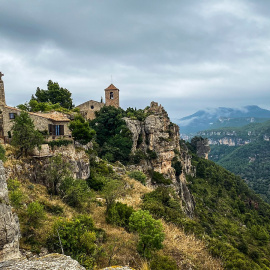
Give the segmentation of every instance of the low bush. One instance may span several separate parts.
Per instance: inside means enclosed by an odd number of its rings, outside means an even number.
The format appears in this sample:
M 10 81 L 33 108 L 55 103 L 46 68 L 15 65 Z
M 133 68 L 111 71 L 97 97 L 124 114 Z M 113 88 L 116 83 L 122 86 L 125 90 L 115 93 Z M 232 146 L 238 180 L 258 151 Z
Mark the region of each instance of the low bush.
M 73 141 L 71 140 L 58 139 L 60 140 L 55 140 L 48 142 L 48 144 L 52 149 L 56 146 L 57 147 L 66 146 L 70 144 L 73 144 Z
M 73 258 L 78 260 L 80 264 L 84 266 L 88 269 L 93 269 L 96 263 L 97 258 L 102 255 L 103 251 L 100 245 L 105 239 L 105 233 L 102 229 L 97 229 L 94 225 L 93 219 L 89 216 L 83 215 L 79 215 L 71 220 L 63 219 L 56 221 L 50 234 L 47 240 L 47 246 L 50 252 L 62 253 L 61 247 L 63 249 L 66 255 L 69 255 Z
M 172 184 L 172 181 L 171 180 L 164 177 L 163 174 L 160 173 L 155 171 L 150 171 L 151 179 L 152 184 L 161 184 L 168 185 Z
M 81 208 L 86 201 L 93 196 L 87 184 L 86 180 L 69 178 L 65 178 L 61 183 L 59 188 L 60 192 L 60 194 L 64 202 L 73 207 Z
M 178 267 L 176 262 L 171 258 L 167 256 L 156 255 L 151 261 L 150 264 L 150 269 L 153 270 L 178 270 Z
M 28 223 L 29 225 L 34 227 L 35 228 L 40 227 L 42 223 L 46 216 L 45 215 L 44 206 L 37 201 L 30 203 L 27 208 L 27 215 Z
M 7 184 L 9 192 L 9 199 L 11 203 L 11 204 L 14 208 L 18 209 L 22 206 L 23 198 L 24 200 L 24 195 L 21 189 L 20 188 L 20 182 L 16 179 L 9 179 L 7 182 Z
M 108 222 L 108 223 L 124 227 L 124 228 L 128 229 L 129 221 L 129 219 L 131 215 L 134 211 L 133 207 L 127 206 L 127 205 L 120 202 L 119 202 L 112 204 L 107 213 L 106 221 Z
M 3 146 L 0 144 L 0 160 L 5 161 L 6 159 L 5 154 L 6 152 Z
M 143 172 L 139 171 L 131 171 L 133 172 L 129 172 L 128 175 L 129 177 L 134 179 L 140 182 L 144 185 L 146 184 L 146 176 Z

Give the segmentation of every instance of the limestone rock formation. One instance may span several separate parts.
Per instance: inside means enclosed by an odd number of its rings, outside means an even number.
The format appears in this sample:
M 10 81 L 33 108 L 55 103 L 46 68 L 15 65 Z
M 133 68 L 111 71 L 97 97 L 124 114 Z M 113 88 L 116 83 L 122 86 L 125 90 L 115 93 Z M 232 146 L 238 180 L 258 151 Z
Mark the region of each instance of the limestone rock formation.
M 71 257 L 59 254 L 49 254 L 43 257 L 27 259 L 25 258 L 15 260 L 11 260 L 1 263 L 0 264 L 0 269 L 11 270 L 50 270 L 85 270 L 85 268 L 81 266 L 78 262 L 72 259 L 71 258 Z
M 8 193 L 4 167 L 2 161 L 0 161 L 0 262 L 3 261 L 20 257 L 19 246 L 20 231 L 18 218 L 16 214 L 12 212 L 12 209 L 9 203 Z
M 133 143 L 132 152 L 134 154 L 139 151 L 143 152 L 147 158 L 141 161 L 137 169 L 141 170 L 145 172 L 153 170 L 161 173 L 172 180 L 175 189 L 184 203 L 184 211 L 191 217 L 193 216 L 194 208 L 194 201 L 186 183 L 185 174 L 193 174 L 194 172 L 191 162 L 191 159 L 186 148 L 181 151 L 180 144 L 180 140 L 179 127 L 175 124 L 171 123 L 167 113 L 162 106 L 155 102 L 151 102 L 151 106 L 146 112 L 148 115 L 144 121 L 135 120 L 128 118 L 123 118 L 132 134 Z M 172 162 L 174 158 L 181 162 L 183 171 L 179 178 L 175 176 L 175 171 L 172 167 Z
M 208 159 L 208 155 L 210 151 L 210 147 L 209 144 L 208 139 L 203 139 L 202 137 L 202 139 L 197 141 L 196 150 L 197 155 L 202 158 Z

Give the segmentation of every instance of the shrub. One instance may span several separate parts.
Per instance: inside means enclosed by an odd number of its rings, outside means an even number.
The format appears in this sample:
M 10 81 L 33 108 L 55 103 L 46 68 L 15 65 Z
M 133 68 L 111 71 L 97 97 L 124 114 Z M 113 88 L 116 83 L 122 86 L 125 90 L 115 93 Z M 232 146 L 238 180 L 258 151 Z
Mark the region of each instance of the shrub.
M 70 144 L 73 144 L 73 142 L 74 141 L 70 140 L 58 139 L 60 140 L 55 140 L 48 142 L 48 145 L 53 149 L 56 145 L 57 147 L 66 146 Z
M 44 206 L 39 203 L 40 202 L 35 201 L 35 202 L 30 203 L 27 208 L 27 213 L 28 221 L 29 225 L 34 227 L 35 228 L 39 227 L 42 223 L 42 222 L 45 218 L 45 215 Z
M 146 176 L 143 172 L 139 171 L 133 171 L 129 173 L 128 172 L 128 176 L 140 182 L 144 185 L 146 184 Z
M 88 186 L 92 189 L 96 191 L 98 191 L 102 190 L 102 189 L 104 185 L 103 181 L 99 179 L 101 178 L 97 177 L 95 178 L 88 178 L 87 181 Z
M 85 180 L 69 178 L 65 178 L 61 183 L 59 188 L 61 196 L 64 202 L 73 207 L 81 208 L 86 201 L 90 198 L 92 194 Z
M 147 156 L 149 160 L 153 160 L 157 158 L 158 157 L 156 152 L 152 150 L 151 151 L 148 147 L 147 152 Z
M 169 185 L 173 182 L 171 180 L 164 177 L 163 174 L 160 173 L 155 171 L 150 171 L 151 179 L 152 184 L 160 184 Z
M 102 252 L 101 247 L 97 244 L 104 240 L 105 234 L 103 230 L 97 229 L 94 225 L 93 219 L 89 216 L 83 215 L 79 215 L 71 220 L 65 219 L 60 220 L 56 221 L 54 225 L 51 233 L 47 240 L 47 244 L 49 251 L 61 253 L 61 245 L 66 255 L 69 255 L 73 258 L 78 260 L 80 264 L 91 269 L 95 266 L 95 262 L 98 257 Z
M 3 146 L 0 144 L 0 160 L 5 161 L 6 159 L 5 154 L 6 152 Z
M 107 213 L 106 221 L 109 223 L 116 225 L 121 226 L 127 229 L 129 224 L 129 219 L 131 215 L 134 211 L 133 207 L 127 206 L 127 205 L 120 202 L 119 202 L 112 204 Z
M 175 261 L 169 257 L 167 256 L 163 256 L 157 255 L 151 260 L 150 265 L 150 269 L 153 270 L 178 270 L 178 267 Z
M 130 162 L 135 164 L 139 164 L 141 160 L 143 160 L 147 158 L 146 154 L 141 150 L 139 149 L 140 150 L 136 150 L 134 154 L 130 155 Z
M 7 182 L 7 184 L 9 192 L 9 198 L 12 206 L 17 209 L 21 207 L 24 196 L 24 195 L 20 188 L 20 182 L 16 179 L 9 179 Z
M 143 256 L 147 258 L 151 258 L 152 251 L 161 249 L 163 247 L 162 243 L 164 239 L 163 227 L 160 221 L 156 220 L 152 217 L 148 211 L 140 210 L 136 212 L 133 212 L 129 219 L 129 227 L 131 231 L 136 231 L 139 235 L 139 240 L 137 248 L 138 252 Z

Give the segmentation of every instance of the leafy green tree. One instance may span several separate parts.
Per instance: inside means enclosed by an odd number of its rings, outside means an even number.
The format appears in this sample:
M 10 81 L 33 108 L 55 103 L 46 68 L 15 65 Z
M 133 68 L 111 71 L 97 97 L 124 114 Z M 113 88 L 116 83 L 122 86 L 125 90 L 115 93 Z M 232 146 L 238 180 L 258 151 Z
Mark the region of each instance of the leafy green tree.
M 19 158 L 22 154 L 23 155 L 27 156 L 35 147 L 40 147 L 43 141 L 43 137 L 41 133 L 37 130 L 35 128 L 34 124 L 32 120 L 27 112 L 22 111 L 19 115 L 15 118 L 13 127 L 12 128 L 12 140 L 11 144 L 19 149 Z
M 161 249 L 163 247 L 162 243 L 164 240 L 164 236 L 162 224 L 159 220 L 155 220 L 148 211 L 140 210 L 131 214 L 129 221 L 129 227 L 131 231 L 136 231 L 139 235 L 139 240 L 137 248 L 138 252 L 143 256 L 150 259 L 152 251 Z
M 33 95 L 31 100 L 35 100 L 40 103 L 43 103 L 50 102 L 53 104 L 60 104 L 61 107 L 68 109 L 72 109 L 73 107 L 71 95 L 71 93 L 65 88 L 60 87 L 58 83 L 57 82 L 53 82 L 49 79 L 47 86 L 47 90 L 40 89 L 38 86 L 34 97 Z
M 50 194 L 54 195 L 58 195 L 59 193 L 59 187 L 64 179 L 70 177 L 71 175 L 71 165 L 67 162 L 59 155 L 53 157 L 51 157 L 48 165 L 45 171 L 46 175 L 46 185 L 48 189 Z
M 95 130 L 97 135 L 96 140 L 100 147 L 99 155 L 104 158 L 111 162 L 120 161 L 124 163 L 128 162 L 131 151 L 132 145 L 132 139 L 130 131 L 127 127 L 125 122 L 122 118 L 126 115 L 124 110 L 110 106 L 105 106 L 98 112 L 96 112 L 96 118 L 90 122 L 91 127 Z
M 82 208 L 85 202 L 92 197 L 92 193 L 90 189 L 87 184 L 86 180 L 78 179 L 74 179 L 70 177 L 66 177 L 61 183 L 59 187 L 59 192 L 64 202 L 73 207 Z
M 73 121 L 71 121 L 69 127 L 72 132 L 72 135 L 75 140 L 84 145 L 91 141 L 94 135 L 95 135 L 95 131 L 94 130 L 90 128 L 89 124 L 81 115 L 77 115 Z
M 123 186 L 123 182 L 119 180 L 115 179 L 108 178 L 104 177 L 101 177 L 103 181 L 104 185 L 102 189 L 102 193 L 106 201 L 106 213 L 108 213 L 108 212 L 111 207 L 115 202 L 115 200 L 121 196 L 123 192 L 124 188 Z

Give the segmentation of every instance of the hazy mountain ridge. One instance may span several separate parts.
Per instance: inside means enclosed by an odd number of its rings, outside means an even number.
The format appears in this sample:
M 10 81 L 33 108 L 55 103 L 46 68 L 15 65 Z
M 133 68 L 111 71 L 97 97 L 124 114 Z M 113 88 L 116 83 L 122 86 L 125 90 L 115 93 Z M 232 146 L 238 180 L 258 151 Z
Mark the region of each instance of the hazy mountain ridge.
M 176 123 L 181 126 L 181 135 L 190 135 L 195 134 L 199 131 L 210 129 L 226 127 L 240 127 L 246 125 L 250 123 L 258 123 L 263 122 L 270 118 L 270 111 L 259 107 L 255 105 L 251 105 L 240 108 L 228 108 L 224 107 L 214 108 L 209 108 L 205 110 L 201 110 L 189 116 L 184 117 L 180 119 L 175 119 Z

